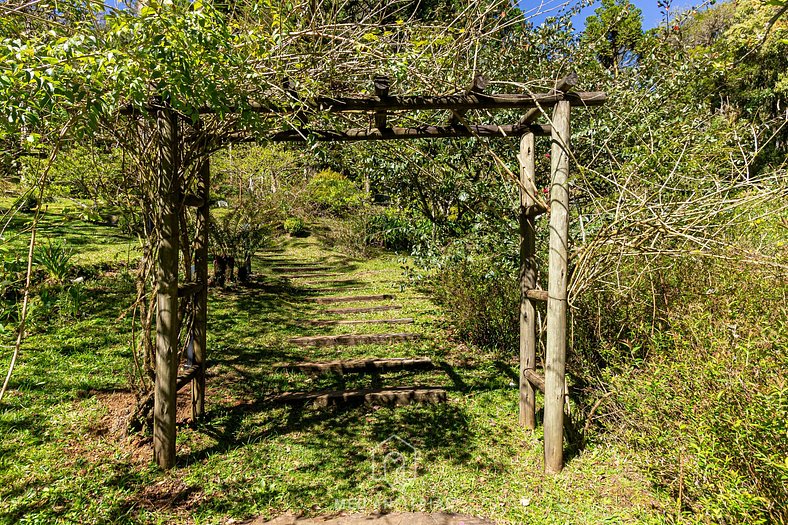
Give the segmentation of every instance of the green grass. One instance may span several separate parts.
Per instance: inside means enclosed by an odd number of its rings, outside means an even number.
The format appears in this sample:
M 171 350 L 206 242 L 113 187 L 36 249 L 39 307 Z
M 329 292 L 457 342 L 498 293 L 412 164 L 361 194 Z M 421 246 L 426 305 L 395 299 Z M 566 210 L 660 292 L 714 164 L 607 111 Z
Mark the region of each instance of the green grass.
M 517 426 L 516 358 L 467 347 L 451 339 L 439 308 L 407 283 L 397 257 L 383 253 L 369 259 L 354 259 L 326 248 L 312 238 L 283 240 L 254 260 L 256 277 L 251 286 L 210 291 L 207 420 L 195 428 L 181 423 L 178 436 L 178 466 L 170 472 L 160 472 L 152 465 L 149 437 L 125 435 L 123 423 L 134 397 L 127 393 L 131 324 L 123 314 L 135 294 L 131 277 L 122 273 L 95 273 L 85 282 L 89 299 L 82 318 L 41 322 L 26 340 L 9 394 L 0 409 L 0 523 L 216 523 L 293 512 L 314 515 L 341 511 L 438 510 L 480 515 L 506 523 L 655 523 L 671 504 L 650 486 L 626 451 L 607 445 L 593 445 L 570 458 L 561 476 L 543 476 L 541 430 L 531 433 Z M 273 373 L 271 365 L 284 361 L 427 355 L 441 365 L 434 372 L 386 374 L 383 385 L 443 385 L 450 391 L 447 404 L 341 409 L 276 406 L 271 395 L 288 390 L 370 386 L 369 377 L 313 377 L 292 373 Z M 304 326 L 300 320 L 338 318 L 324 313 L 325 308 L 359 306 L 365 303 L 321 305 L 303 300 L 308 297 L 337 295 L 341 292 L 315 292 L 305 279 L 281 280 L 269 267 L 289 262 L 325 264 L 355 280 L 348 294 L 394 293 L 402 311 L 355 314 L 354 318 L 415 317 L 415 325 Z M 62 218 L 54 202 L 42 219 L 42 234 L 65 238 L 75 249 L 77 265 L 117 267 L 120 261 L 134 260 L 136 242 L 122 237 L 117 230 Z M 335 348 L 301 348 L 286 341 L 295 336 L 352 332 L 416 331 L 425 337 L 415 342 Z M 382 442 L 396 434 L 418 451 L 403 451 L 410 468 L 375 477 Z M 11 230 L 22 231 L 24 217 L 13 221 Z M 9 241 L 23 246 L 24 235 Z M 10 352 L 3 350 L 3 366 Z

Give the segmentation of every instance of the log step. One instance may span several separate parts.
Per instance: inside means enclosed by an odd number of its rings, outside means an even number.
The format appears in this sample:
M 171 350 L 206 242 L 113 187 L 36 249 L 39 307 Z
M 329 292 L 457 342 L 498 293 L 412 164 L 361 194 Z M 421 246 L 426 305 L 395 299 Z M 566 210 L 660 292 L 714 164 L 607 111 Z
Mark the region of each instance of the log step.
M 356 278 L 345 278 L 343 279 L 335 279 L 316 281 L 306 281 L 302 284 L 311 285 L 325 285 L 330 283 L 337 284 L 347 283 L 358 284 L 365 284 Z
M 325 304 L 349 302 L 358 302 L 373 301 L 394 299 L 394 295 L 390 294 L 378 294 L 376 295 L 343 296 L 324 297 L 310 298 L 310 300 L 321 304 Z
M 330 309 L 325 310 L 326 313 L 335 314 L 340 314 L 363 313 L 383 311 L 398 310 L 403 307 L 396 305 L 382 305 L 384 306 L 361 307 Z
M 362 404 L 395 406 L 403 406 L 415 403 L 422 403 L 433 404 L 446 401 L 447 397 L 446 391 L 440 387 L 392 387 L 381 389 L 361 389 L 338 391 L 300 392 L 286 392 L 271 399 L 275 403 L 310 403 L 318 407 L 364 405 Z
M 306 272 L 321 272 L 332 268 L 328 268 L 324 266 L 311 266 L 291 265 L 289 266 L 274 266 L 269 269 L 272 271 L 278 273 L 297 272 L 301 271 Z
M 278 371 L 295 371 L 315 374 L 336 373 L 340 374 L 351 373 L 375 373 L 404 370 L 432 370 L 434 366 L 430 358 L 423 357 L 415 358 L 379 358 L 329 361 L 325 362 L 312 362 L 282 363 L 274 365 L 274 369 Z
M 330 277 L 340 276 L 345 274 L 339 273 L 321 273 L 309 272 L 305 272 L 302 274 L 281 274 L 277 275 L 278 278 L 283 279 L 305 279 L 309 278 Z
M 394 318 L 392 319 L 371 319 L 349 320 L 325 320 L 307 321 L 307 323 L 313 326 L 353 325 L 372 324 L 414 324 L 414 318 Z
M 311 336 L 292 338 L 288 339 L 288 342 L 301 346 L 347 346 L 363 344 L 374 344 L 388 342 L 396 342 L 417 340 L 421 338 L 420 334 L 408 333 L 390 333 L 388 334 L 345 334 L 329 336 Z

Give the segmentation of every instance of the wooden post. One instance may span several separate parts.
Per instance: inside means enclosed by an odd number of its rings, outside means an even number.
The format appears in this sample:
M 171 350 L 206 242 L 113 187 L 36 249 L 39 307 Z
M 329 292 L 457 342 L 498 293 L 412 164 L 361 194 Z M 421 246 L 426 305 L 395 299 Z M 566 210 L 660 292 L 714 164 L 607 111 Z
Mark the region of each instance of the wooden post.
M 175 466 L 176 412 L 176 387 L 178 364 L 178 263 L 179 259 L 178 182 L 178 128 L 177 115 L 169 109 L 160 109 L 157 114 L 157 124 L 159 135 L 159 181 L 158 193 L 159 236 L 156 275 L 158 289 L 157 302 L 154 425 L 153 441 L 155 461 L 164 470 Z
M 532 192 L 536 191 L 535 184 L 535 138 L 533 133 L 527 133 L 521 137 L 519 159 L 520 168 L 520 210 L 519 221 L 520 243 L 520 271 L 519 275 L 521 292 L 520 307 L 520 345 L 519 404 L 519 423 L 532 431 L 535 427 L 535 391 L 526 376 L 526 371 L 535 369 L 536 351 L 535 316 L 534 307 L 526 292 L 536 287 L 536 272 L 534 214 L 534 200 Z
M 208 288 L 208 259 L 210 192 L 210 158 L 207 154 L 200 168 L 197 192 L 197 197 L 202 201 L 196 213 L 196 232 L 194 256 L 195 271 L 195 281 L 202 285 L 199 292 L 195 296 L 195 305 L 193 325 L 194 349 L 194 365 L 199 367 L 199 371 L 192 382 L 192 419 L 194 423 L 204 418 L 205 408 L 205 382 L 207 347 L 207 310 Z
M 544 427 L 545 449 L 545 472 L 556 473 L 563 469 L 563 416 L 565 389 L 567 287 L 569 194 L 568 187 L 570 123 L 570 102 L 563 101 L 556 104 L 553 114 L 552 130 L 551 167 L 549 265 L 549 279 L 547 309 L 547 348 L 545 378 L 545 406 Z

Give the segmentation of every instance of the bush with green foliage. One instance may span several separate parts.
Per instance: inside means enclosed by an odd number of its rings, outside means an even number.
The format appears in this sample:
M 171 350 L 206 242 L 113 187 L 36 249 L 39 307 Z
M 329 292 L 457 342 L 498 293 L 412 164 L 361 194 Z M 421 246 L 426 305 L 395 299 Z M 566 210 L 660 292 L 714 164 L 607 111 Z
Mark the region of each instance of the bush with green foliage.
M 306 190 L 309 201 L 319 210 L 339 215 L 344 214 L 362 205 L 365 200 L 365 194 L 351 181 L 344 175 L 329 169 L 326 169 L 315 174 L 307 183 Z
M 283 223 L 283 228 L 290 236 L 294 237 L 301 236 L 306 233 L 306 225 L 303 219 L 299 217 L 288 217 Z
M 468 257 L 463 259 L 451 261 L 439 269 L 430 283 L 436 298 L 450 313 L 452 324 L 461 338 L 482 347 L 493 348 L 512 353 L 518 347 L 519 293 L 516 270 L 505 262 L 485 257 Z
M 354 225 L 357 232 L 363 239 L 364 244 L 396 251 L 408 251 L 424 239 L 432 229 L 429 222 L 417 214 L 408 213 L 399 208 L 392 206 L 379 206 L 371 205 L 363 208 L 354 216 Z

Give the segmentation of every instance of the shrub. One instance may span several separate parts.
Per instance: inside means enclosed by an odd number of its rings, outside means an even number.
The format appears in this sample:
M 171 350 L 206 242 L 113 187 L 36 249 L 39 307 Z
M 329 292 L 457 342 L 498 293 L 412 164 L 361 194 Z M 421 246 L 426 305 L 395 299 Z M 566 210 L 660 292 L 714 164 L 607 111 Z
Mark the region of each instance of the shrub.
M 50 280 L 56 283 L 60 284 L 64 283 L 73 268 L 73 264 L 72 260 L 73 256 L 71 249 L 63 242 L 54 241 L 50 241 L 39 246 L 35 255 L 35 262 L 41 266 L 46 272 Z
M 705 517 L 704 521 L 719 523 L 782 523 L 788 521 L 788 439 L 788 392 L 782 372 L 788 365 L 785 343 L 788 338 L 784 298 L 788 290 L 788 280 L 772 271 L 725 262 L 703 263 L 687 258 L 662 270 L 659 280 L 670 299 L 661 309 L 663 318 L 652 330 L 630 331 L 628 345 L 607 343 L 600 351 L 619 366 L 603 371 L 603 379 L 614 395 L 605 406 L 601 421 L 610 438 L 619 440 L 635 452 L 655 483 L 669 492 L 678 501 L 683 512 Z M 649 324 L 644 314 L 631 316 L 627 323 Z M 639 355 L 626 366 L 627 354 L 637 347 Z M 617 317 L 614 309 L 605 314 Z
M 354 208 L 358 207 L 364 202 L 365 194 L 358 189 L 355 184 L 342 174 L 327 169 L 315 174 L 307 184 L 306 189 L 309 201 L 320 210 L 336 214 L 343 214 Z
M 518 349 L 519 325 L 519 290 L 516 271 L 504 263 L 489 259 L 467 258 L 456 262 L 451 262 L 441 268 L 432 282 L 433 290 L 436 298 L 445 308 L 454 327 L 461 338 L 477 345 L 507 351 Z
M 364 240 L 364 244 L 371 246 L 377 246 L 392 250 L 404 251 L 410 249 L 423 238 L 430 228 L 428 223 L 425 224 L 425 220 L 420 220 L 395 207 L 388 207 L 370 206 L 357 216 L 356 228 Z
M 283 223 L 283 227 L 286 232 L 291 236 L 295 237 L 304 235 L 306 232 L 306 226 L 304 221 L 299 217 L 288 217 Z

